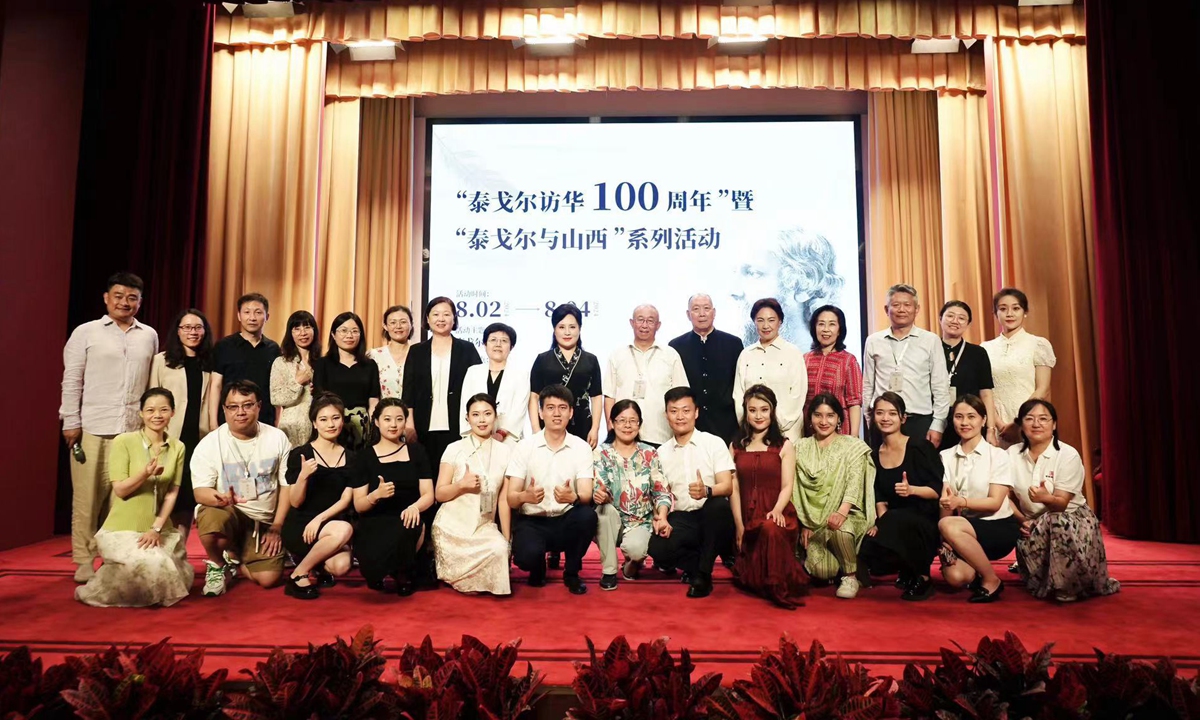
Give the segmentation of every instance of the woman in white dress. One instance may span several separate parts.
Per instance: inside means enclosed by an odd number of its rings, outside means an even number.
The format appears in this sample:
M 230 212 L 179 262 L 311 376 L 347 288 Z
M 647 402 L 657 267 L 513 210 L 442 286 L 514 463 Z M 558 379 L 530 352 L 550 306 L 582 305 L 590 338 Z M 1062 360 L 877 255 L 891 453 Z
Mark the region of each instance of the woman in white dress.
M 510 509 L 508 503 L 497 500 L 507 496 L 506 474 L 511 448 L 503 442 L 496 442 L 493 435 L 496 419 L 496 403 L 488 394 L 476 394 L 467 401 L 467 421 L 471 434 L 449 446 L 442 457 L 435 494 L 441 506 L 432 525 L 432 533 L 438 578 L 461 592 L 485 592 L 497 595 L 510 595 Z
M 289 316 L 286 332 L 281 347 L 281 355 L 273 361 L 270 379 L 270 400 L 277 408 L 277 427 L 285 433 L 293 447 L 299 447 L 308 443 L 312 436 L 313 428 L 309 415 L 312 398 L 313 361 L 321 356 L 321 345 L 318 325 L 314 316 L 306 311 L 296 311 Z
M 759 384 L 769 387 L 777 397 L 776 414 L 781 431 L 794 445 L 799 441 L 803 428 L 804 401 L 807 395 L 808 374 L 803 352 L 779 335 L 784 321 L 784 313 L 779 301 L 771 297 L 755 301 L 751 310 L 751 317 L 758 332 L 758 341 L 746 347 L 738 357 L 733 388 L 733 399 L 739 422 L 743 416 L 743 395 L 749 387 Z
M 1046 339 L 1029 333 L 1024 329 L 1029 307 L 1027 295 L 1016 288 L 1003 288 L 993 297 L 993 309 L 1001 330 L 1001 336 L 981 344 L 987 352 L 992 367 L 994 408 L 998 416 L 995 420 L 1001 446 L 1006 447 L 1020 441 L 1020 426 L 1015 421 L 1018 410 L 1025 401 L 1034 398 L 1049 399 L 1052 373 L 1056 360 L 1051 343 Z
M 407 357 L 413 326 L 411 310 L 404 305 L 393 305 L 386 310 L 383 321 L 383 336 L 386 342 L 384 346 L 367 350 L 367 357 L 377 364 L 379 372 L 381 398 L 402 397 L 403 368 Z
M 524 369 L 509 369 L 507 365 L 509 356 L 516 343 L 516 331 L 511 326 L 501 323 L 493 323 L 484 330 L 483 338 L 488 361 L 468 368 L 463 383 L 461 395 L 460 417 L 467 417 L 467 399 L 481 393 L 489 394 L 496 402 L 495 438 L 514 446 L 525 436 L 528 418 L 528 399 L 530 394 L 529 371 Z M 466 425 L 461 432 L 463 437 L 469 436 L 473 429 Z

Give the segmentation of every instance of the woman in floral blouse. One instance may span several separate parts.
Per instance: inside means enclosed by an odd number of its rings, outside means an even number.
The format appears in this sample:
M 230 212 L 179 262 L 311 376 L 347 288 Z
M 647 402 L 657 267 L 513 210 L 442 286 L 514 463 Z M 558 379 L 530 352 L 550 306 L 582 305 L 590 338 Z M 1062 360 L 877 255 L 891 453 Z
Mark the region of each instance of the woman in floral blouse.
M 650 538 L 657 523 L 664 521 L 673 506 L 673 499 L 655 447 L 638 440 L 642 419 L 641 409 L 635 401 L 627 399 L 614 403 L 610 417 L 615 435 L 613 443 L 604 443 L 593 451 L 596 480 L 593 498 L 598 519 L 596 542 L 600 550 L 602 565 L 601 590 L 617 589 L 617 549 L 618 544 L 626 557 L 621 569 L 625 580 L 635 580 L 646 557 Z

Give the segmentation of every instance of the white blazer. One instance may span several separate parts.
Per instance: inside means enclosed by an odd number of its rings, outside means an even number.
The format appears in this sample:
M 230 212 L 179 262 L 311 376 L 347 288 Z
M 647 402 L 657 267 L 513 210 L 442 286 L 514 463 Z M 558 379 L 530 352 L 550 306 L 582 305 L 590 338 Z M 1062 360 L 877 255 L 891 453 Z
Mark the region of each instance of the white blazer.
M 516 442 L 528 434 L 528 405 L 530 392 L 529 369 L 514 367 L 510 362 L 505 368 L 497 393 L 498 414 L 496 428 L 505 430 Z M 464 378 L 460 398 L 460 418 L 466 418 L 467 412 L 466 404 L 468 399 L 476 394 L 487 392 L 487 383 L 489 375 L 489 362 L 485 359 L 483 363 L 469 367 Z M 461 434 L 464 437 L 470 434 L 469 424 L 464 421 L 460 425 L 462 429 Z
M 153 357 L 150 374 L 149 387 L 162 387 L 172 392 L 175 402 L 175 412 L 168 426 L 168 432 L 171 437 L 178 438 L 185 416 L 188 394 L 186 371 L 182 368 L 171 368 L 166 365 L 165 352 L 160 352 Z M 209 393 L 211 372 L 205 370 L 202 374 L 201 397 L 201 405 L 199 419 L 199 437 L 202 438 L 210 431 L 207 407 L 209 400 Z

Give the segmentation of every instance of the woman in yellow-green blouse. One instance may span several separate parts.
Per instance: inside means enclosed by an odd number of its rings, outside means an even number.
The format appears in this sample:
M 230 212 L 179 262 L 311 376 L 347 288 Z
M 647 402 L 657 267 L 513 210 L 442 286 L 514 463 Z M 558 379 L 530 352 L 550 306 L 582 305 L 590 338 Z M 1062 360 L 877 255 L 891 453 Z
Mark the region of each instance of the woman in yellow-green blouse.
M 174 395 L 162 388 L 151 388 L 142 395 L 140 403 L 143 426 L 141 430 L 120 435 L 114 439 L 108 459 L 109 478 L 112 485 L 109 513 L 95 540 L 104 563 L 88 583 L 75 591 L 75 599 L 90 605 L 104 607 L 142 607 L 155 605 L 170 606 L 186 596 L 192 584 L 195 571 L 187 561 L 183 538 L 170 521 L 182 478 L 185 449 L 181 441 L 167 436 L 166 429 L 174 413 Z

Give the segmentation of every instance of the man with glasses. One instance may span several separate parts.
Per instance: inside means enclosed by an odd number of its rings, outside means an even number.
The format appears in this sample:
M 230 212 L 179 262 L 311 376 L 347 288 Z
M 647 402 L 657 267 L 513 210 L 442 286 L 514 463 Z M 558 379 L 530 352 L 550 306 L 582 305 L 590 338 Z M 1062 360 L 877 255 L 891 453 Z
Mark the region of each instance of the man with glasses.
M 267 298 L 257 292 L 240 296 L 237 302 L 237 316 L 240 326 L 240 332 L 221 339 L 214 347 L 214 364 L 210 382 L 210 398 L 216 399 L 224 395 L 223 389 L 225 385 L 242 380 L 248 380 L 256 384 L 263 394 L 259 419 L 270 426 L 275 424 L 275 407 L 270 403 L 269 392 L 271 367 L 275 359 L 280 356 L 279 344 L 262 334 L 269 317 L 269 304 Z M 210 426 L 215 428 L 226 420 L 219 402 L 213 401 L 209 407 Z
M 98 553 L 94 539 L 100 519 L 106 511 L 109 489 L 107 466 L 111 441 L 116 435 L 137 430 L 141 426 L 139 400 L 148 385 L 151 362 L 158 349 L 157 332 L 135 318 L 142 301 L 144 286 L 142 280 L 132 273 L 122 272 L 108 277 L 104 296 L 106 314 L 103 318 L 82 324 L 73 331 L 65 347 L 60 414 L 63 438 L 73 457 L 70 467 L 73 491 L 72 508 L 72 560 L 77 566 L 75 581 L 84 584 L 94 575 L 94 560 Z
M 284 431 L 260 422 L 260 389 L 251 381 L 239 380 L 225 385 L 221 402 L 227 423 L 203 438 L 194 451 L 190 466 L 195 500 L 200 506 L 196 516 L 197 531 L 207 556 L 204 596 L 221 596 L 242 567 L 246 576 L 263 588 L 278 583 L 283 570 L 284 552 L 280 535 L 289 504 L 285 472 L 291 446 Z
M 678 351 L 673 347 L 657 343 L 656 335 L 661 325 L 657 309 L 652 305 L 640 305 L 634 309 L 630 322 L 634 336 L 632 344 L 616 349 L 609 357 L 602 380 L 602 386 L 605 391 L 605 417 L 608 424 L 610 441 L 616 429 L 612 425 L 611 411 L 616 401 L 628 399 L 635 401 L 642 412 L 641 440 L 656 447 L 667 441 L 672 435 L 666 420 L 663 396 L 670 388 L 688 385 L 688 378 Z

